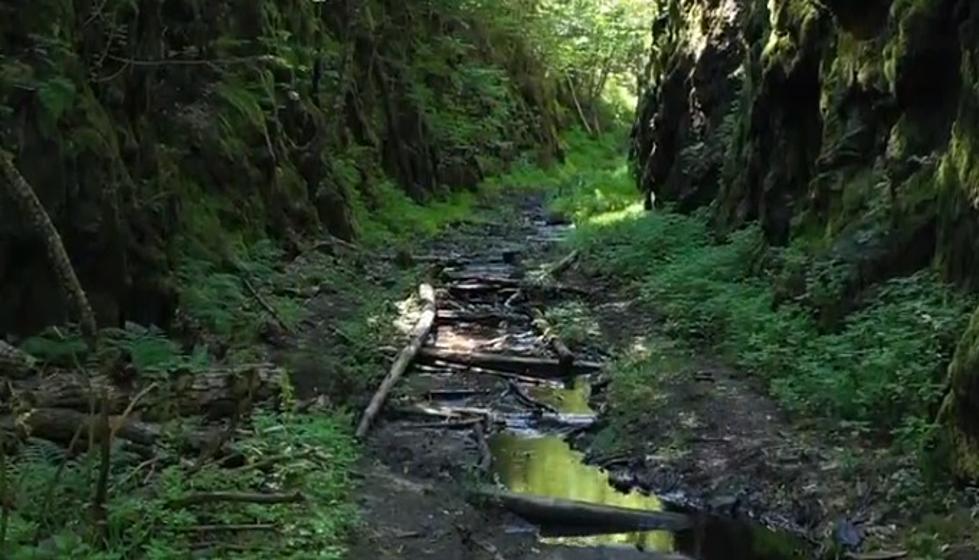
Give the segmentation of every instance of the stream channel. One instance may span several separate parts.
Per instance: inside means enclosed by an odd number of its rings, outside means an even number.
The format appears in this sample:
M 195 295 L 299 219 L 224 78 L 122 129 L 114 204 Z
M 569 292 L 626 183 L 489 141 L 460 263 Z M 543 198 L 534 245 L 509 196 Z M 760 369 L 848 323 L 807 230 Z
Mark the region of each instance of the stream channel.
M 515 493 L 566 499 L 643 510 L 674 510 L 661 499 L 635 489 L 627 493 L 616 489 L 605 470 L 585 463 L 584 453 L 574 450 L 566 438 L 574 429 L 542 429 L 529 423 L 507 422 L 507 427 L 491 437 L 489 442 L 493 457 L 492 474 L 504 486 Z M 623 547 L 661 553 L 679 552 L 704 560 L 783 560 L 807 558 L 806 549 L 801 540 L 789 534 L 772 530 L 748 520 L 704 516 L 701 530 L 677 533 L 658 531 L 621 534 L 583 534 L 577 529 L 568 531 L 561 527 L 541 527 L 541 540 L 549 543 L 576 546 L 619 548 Z M 568 387 L 544 385 L 534 387 L 528 392 L 536 398 L 556 408 L 561 414 L 573 417 L 594 415 L 589 406 L 590 384 L 586 377 L 576 377 L 568 383 Z
M 487 421 L 486 439 L 479 430 L 477 439 L 489 445 L 491 480 L 513 493 L 651 511 L 677 511 L 694 516 L 696 529 L 673 533 L 658 531 L 624 534 L 597 534 L 584 528 L 537 526 L 516 521 L 506 527 L 508 532 L 537 532 L 542 543 L 602 550 L 602 558 L 634 557 L 638 550 L 647 552 L 650 558 L 694 558 L 700 560 L 792 560 L 812 557 L 807 543 L 791 533 L 773 530 L 737 515 L 715 516 L 674 505 L 683 500 L 667 500 L 636 489 L 626 492 L 616 489 L 604 469 L 586 463 L 584 453 L 572 448 L 573 435 L 592 427 L 599 418 L 592 407 L 592 373 L 557 380 L 552 372 L 525 370 L 524 375 L 504 374 L 450 356 L 476 351 L 488 356 L 547 357 L 551 352 L 529 318 L 564 298 L 581 297 L 585 305 L 596 304 L 588 287 L 544 290 L 546 296 L 532 294 L 541 288 L 529 286 L 521 260 L 513 258 L 506 248 L 493 247 L 494 236 L 487 235 L 478 250 L 456 258 L 440 272 L 445 284 L 439 287 L 439 325 L 427 348 L 428 353 L 411 377 L 425 386 L 412 391 L 415 395 L 426 394 L 424 414 L 450 419 L 480 413 Z M 552 226 L 539 216 L 531 219 L 516 252 L 537 254 L 556 244 L 568 232 L 568 226 Z M 573 350 L 581 360 L 601 360 L 602 352 L 586 348 Z M 488 315 L 508 319 L 487 321 L 474 319 Z M 440 439 L 435 438 L 430 448 L 439 449 Z

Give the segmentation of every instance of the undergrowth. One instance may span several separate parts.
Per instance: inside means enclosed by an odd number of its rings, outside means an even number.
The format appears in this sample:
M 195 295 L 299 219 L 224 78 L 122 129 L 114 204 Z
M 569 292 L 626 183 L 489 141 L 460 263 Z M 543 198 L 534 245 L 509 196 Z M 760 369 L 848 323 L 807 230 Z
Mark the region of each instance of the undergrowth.
M 344 416 L 262 413 L 254 417 L 249 435 L 235 445 L 248 462 L 231 470 L 211 464 L 193 472 L 178 465 L 165 466 L 153 477 L 156 466 L 119 442 L 113 447 L 111 469 L 110 504 L 105 544 L 94 544 L 86 512 L 91 498 L 90 485 L 100 465 L 90 454 L 72 458 L 59 446 L 40 440 L 30 440 L 24 449 L 6 468 L 7 482 L 12 485 L 11 510 L 3 557 L 13 560 L 39 560 L 67 558 L 110 560 L 137 557 L 151 559 L 185 558 L 194 555 L 207 557 L 340 559 L 345 535 L 355 517 L 347 496 L 350 488 L 349 471 L 357 453 Z M 180 508 L 174 501 L 193 492 L 234 491 L 302 491 L 304 504 L 230 506 L 222 503 Z M 253 525 L 254 530 L 243 529 L 232 541 L 208 528 L 217 525 Z
M 859 307 L 833 329 L 821 329 L 811 309 L 795 301 L 777 303 L 771 282 L 786 257 L 769 252 L 756 228 L 747 228 L 714 243 L 705 217 L 662 213 L 631 216 L 614 223 L 585 223 L 575 240 L 590 271 L 637 283 L 642 299 L 666 315 L 666 332 L 696 345 L 711 347 L 735 364 L 767 380 L 772 394 L 790 411 L 837 419 L 864 433 L 894 436 L 899 443 L 915 447 L 924 440 L 943 392 L 943 373 L 958 335 L 962 330 L 974 305 L 971 298 L 942 283 L 935 272 L 922 271 L 910 276 L 892 279 L 867 291 Z
M 524 160 L 513 167 L 510 172 L 487 181 L 489 188 L 510 188 L 542 190 L 550 197 L 548 205 L 551 210 L 570 219 L 580 220 L 600 213 L 623 210 L 634 204 L 639 199 L 628 165 L 620 155 L 626 148 L 623 143 L 624 135 L 620 129 L 612 129 L 597 139 L 578 129 L 574 129 L 566 135 L 564 141 L 565 157 L 561 163 L 547 168 L 542 167 L 529 160 Z
M 571 242 L 581 253 L 584 270 L 635 286 L 644 302 L 664 315 L 666 333 L 694 348 L 712 348 L 724 359 L 765 380 L 772 394 L 787 410 L 812 417 L 834 419 L 839 427 L 892 442 L 905 451 L 919 451 L 927 441 L 944 388 L 944 370 L 975 303 L 974 298 L 943 283 L 936 272 L 925 270 L 869 287 L 857 296 L 854 310 L 829 327 L 817 320 L 819 294 L 804 294 L 794 299 L 778 298 L 773 286 L 805 261 L 805 249 L 799 245 L 777 250 L 767 246 L 760 231 L 753 225 L 717 240 L 705 215 L 684 215 L 668 212 L 645 213 L 621 185 L 605 192 L 602 181 L 589 184 L 573 183 L 588 176 L 606 177 L 623 160 L 620 156 L 583 175 L 570 163 L 549 177 L 534 180 L 558 188 L 553 207 L 570 210 L 579 225 Z M 813 292 L 832 288 L 836 267 L 810 267 L 803 284 Z M 568 155 L 569 162 L 594 159 L 609 142 L 586 142 Z M 619 389 L 640 394 L 641 383 L 626 383 L 644 369 L 633 365 L 621 369 L 632 373 L 619 377 Z M 636 398 L 632 404 L 642 408 L 644 398 Z

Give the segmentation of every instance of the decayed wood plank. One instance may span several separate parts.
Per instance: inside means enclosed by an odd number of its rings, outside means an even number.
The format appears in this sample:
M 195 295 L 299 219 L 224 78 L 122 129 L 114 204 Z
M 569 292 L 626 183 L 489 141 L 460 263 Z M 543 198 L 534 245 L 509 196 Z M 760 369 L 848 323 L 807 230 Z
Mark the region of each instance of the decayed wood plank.
M 612 532 L 648 531 L 653 530 L 680 531 L 694 528 L 694 519 L 688 515 L 670 512 L 639 510 L 578 501 L 519 494 L 502 490 L 485 488 L 476 490 L 472 493 L 477 499 L 502 507 L 532 522 L 544 524 L 586 527 Z

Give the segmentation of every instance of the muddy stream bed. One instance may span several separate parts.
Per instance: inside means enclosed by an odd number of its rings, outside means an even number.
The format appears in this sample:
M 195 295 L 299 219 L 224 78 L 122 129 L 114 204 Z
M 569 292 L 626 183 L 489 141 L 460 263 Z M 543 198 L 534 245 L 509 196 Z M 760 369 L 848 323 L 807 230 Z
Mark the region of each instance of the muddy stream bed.
M 588 299 L 587 287 L 564 286 L 535 263 L 567 233 L 568 226 L 549 225 L 536 207 L 529 210 L 517 232 L 484 231 L 485 241 L 436 248 L 433 259 L 440 265 L 437 327 L 417 363 L 403 381 L 368 444 L 374 458 L 367 483 L 372 489 L 362 506 L 372 527 L 352 556 L 367 558 L 372 547 L 384 557 L 492 558 L 496 560 L 515 558 L 693 558 L 705 560 L 784 560 L 809 557 L 805 541 L 789 533 L 767 528 L 744 517 L 708 515 L 686 507 L 682 496 L 659 497 L 612 483 L 608 471 L 586 462 L 584 451 L 575 448 L 580 435 L 594 428 L 601 418 L 592 408 L 592 383 L 600 378 L 602 365 L 608 359 L 599 348 L 575 348 L 575 367 L 561 370 L 546 331 L 542 332 L 540 312 L 569 297 Z M 683 512 L 695 519 L 694 529 L 674 532 L 656 531 L 609 534 L 605 530 L 529 521 L 506 512 L 491 513 L 492 506 L 458 497 L 469 487 L 489 485 L 517 494 L 639 510 Z M 514 357 L 519 363 L 496 363 L 482 359 L 498 356 Z M 513 244 L 515 234 L 524 236 L 519 245 Z

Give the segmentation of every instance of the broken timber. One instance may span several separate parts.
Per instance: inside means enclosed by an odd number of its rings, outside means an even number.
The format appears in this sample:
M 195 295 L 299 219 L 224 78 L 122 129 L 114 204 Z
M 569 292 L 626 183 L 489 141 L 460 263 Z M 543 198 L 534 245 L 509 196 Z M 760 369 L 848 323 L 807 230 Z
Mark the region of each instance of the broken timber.
M 357 438 L 363 438 L 369 430 L 373 420 L 380 411 L 389 393 L 419 352 L 425 340 L 428 336 L 434 324 L 437 311 L 434 288 L 428 284 L 422 284 L 419 289 L 419 295 L 423 305 L 422 313 L 412 332 L 411 338 L 408 345 L 404 347 L 393 365 L 365 410 L 356 432 Z
M 424 348 L 419 352 L 419 358 L 428 361 L 440 361 L 479 367 L 494 370 L 520 374 L 528 377 L 557 378 L 573 375 L 584 375 L 597 372 L 602 368 L 602 364 L 594 362 L 582 361 L 575 361 L 572 365 L 564 364 L 559 360 L 545 358 L 476 352 L 453 351 L 444 349 Z
M 578 501 L 519 494 L 495 489 L 481 489 L 473 492 L 474 497 L 507 510 L 529 521 L 543 525 L 553 525 L 585 527 L 598 531 L 616 533 L 657 530 L 674 531 L 688 530 L 694 527 L 694 519 L 688 515 L 670 512 L 639 510 Z

